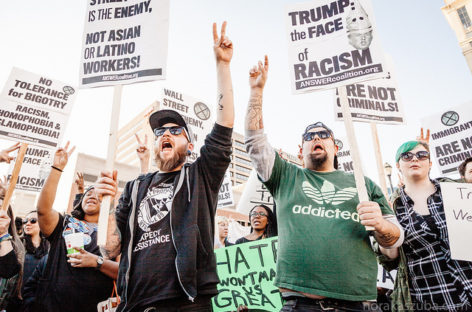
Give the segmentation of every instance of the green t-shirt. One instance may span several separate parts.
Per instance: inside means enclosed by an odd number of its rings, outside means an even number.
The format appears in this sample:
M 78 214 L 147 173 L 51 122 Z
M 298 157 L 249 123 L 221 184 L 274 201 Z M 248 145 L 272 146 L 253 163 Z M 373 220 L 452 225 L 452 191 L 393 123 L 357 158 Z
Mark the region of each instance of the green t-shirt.
M 277 274 L 274 284 L 279 287 L 339 299 L 357 301 L 372 300 L 377 298 L 376 284 L 377 266 L 375 254 L 371 248 L 368 233 L 360 223 L 356 208 L 359 202 L 353 174 L 340 171 L 325 173 L 300 168 L 283 160 L 276 154 L 273 170 L 268 181 L 264 183 L 273 196 L 277 204 L 278 242 Z M 366 185 L 370 200 L 379 203 L 383 214 L 394 214 L 379 187 L 366 177 Z

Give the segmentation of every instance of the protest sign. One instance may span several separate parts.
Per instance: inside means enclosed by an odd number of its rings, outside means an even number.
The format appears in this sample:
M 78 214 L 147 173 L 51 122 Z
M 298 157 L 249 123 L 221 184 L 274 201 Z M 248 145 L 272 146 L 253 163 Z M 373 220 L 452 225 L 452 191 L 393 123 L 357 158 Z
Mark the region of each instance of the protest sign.
M 347 139 L 338 137 L 336 137 L 335 142 L 335 143 L 338 147 L 337 157 L 338 161 L 338 168 L 336 169 L 351 173 L 353 172 L 353 161 L 351 155 L 351 153 Z
M 61 82 L 28 72 L 17 68 L 13 68 L 3 90 L 0 102 L 0 137 L 11 140 L 19 141 L 47 148 L 55 148 L 61 142 L 64 132 L 75 97 L 75 89 L 72 87 Z
M 252 170 L 246 184 L 237 206 L 236 211 L 243 214 L 248 215 L 250 210 L 257 205 L 263 204 L 267 206 L 273 210 L 274 201 L 272 196 L 268 190 L 257 177 L 257 173 L 253 170 Z
M 19 190 L 39 192 L 42 188 L 51 169 L 52 160 L 55 150 L 51 149 L 46 149 L 38 147 L 29 146 L 26 151 L 18 178 L 16 189 Z M 11 178 L 14 167 L 12 163 L 9 170 L 8 179 Z
M 353 84 L 346 86 L 347 90 L 347 95 L 353 121 L 366 122 L 372 122 L 384 124 L 404 124 L 404 115 L 402 103 L 400 99 L 397 83 L 394 78 L 391 62 L 387 62 L 388 66 L 386 67 L 388 75 L 387 77 Z M 336 120 L 342 120 L 341 104 L 338 92 L 336 92 L 335 103 L 335 116 Z
M 212 298 L 213 302 L 213 311 L 217 312 L 230 311 L 236 311 L 239 305 L 246 305 L 250 310 L 255 309 L 265 311 L 279 311 L 282 306 L 281 297 L 278 288 L 273 285 L 276 273 L 275 269 L 275 265 L 277 257 L 277 237 L 232 246 L 215 250 L 217 266 L 217 270 L 220 281 L 218 285 L 218 295 Z
M 195 161 L 200 155 L 200 148 L 204 145 L 204 141 L 206 137 L 210 132 L 213 126 L 214 122 L 212 114 L 212 109 L 206 104 L 192 97 L 179 92 L 164 88 L 162 96 L 162 100 L 160 105 L 160 109 L 170 109 L 178 112 L 186 122 L 192 133 L 192 142 L 194 146 L 192 153 L 187 159 L 191 162 Z
M 449 242 L 451 251 L 451 258 L 457 260 L 472 261 L 472 250 L 470 247 L 470 239 L 472 236 L 472 184 L 468 183 L 454 183 L 445 182 L 440 183 L 449 238 Z
M 292 92 L 296 94 L 321 89 L 327 89 L 386 76 L 383 55 L 374 23 L 372 6 L 370 0 L 318 0 L 293 4 L 287 7 L 286 16 L 287 34 Z
M 389 289 L 394 289 L 394 284 L 397 272 L 397 270 L 387 271 L 383 266 L 379 265 L 378 265 L 377 286 L 382 288 Z
M 472 156 L 472 104 L 468 103 L 463 105 L 451 108 L 429 117 L 422 120 L 422 126 L 430 130 L 430 151 L 436 161 L 441 174 L 444 175 L 457 175 L 457 168 L 463 160 Z
M 169 0 L 115 1 L 89 0 L 87 9 L 82 43 L 80 74 L 80 87 L 83 88 L 124 84 L 161 79 L 165 79 L 166 73 L 169 15 Z
M 226 171 L 223 182 L 220 188 L 218 196 L 218 200 L 217 209 L 226 207 L 230 207 L 234 205 L 234 202 L 232 188 L 232 183 L 230 179 L 230 175 L 229 171 Z

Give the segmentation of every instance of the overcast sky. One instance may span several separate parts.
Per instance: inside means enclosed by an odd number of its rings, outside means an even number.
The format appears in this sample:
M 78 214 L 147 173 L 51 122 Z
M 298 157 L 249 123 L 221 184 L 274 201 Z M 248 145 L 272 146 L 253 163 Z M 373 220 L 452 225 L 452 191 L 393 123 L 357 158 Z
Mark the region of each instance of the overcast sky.
M 333 102 L 333 90 L 295 96 L 291 94 L 288 70 L 288 59 L 285 23 L 285 5 L 300 1 L 264 0 L 175 0 L 171 1 L 170 14 L 167 80 L 129 85 L 124 86 L 120 120 L 122 126 L 152 102 L 160 98 L 162 87 L 170 87 L 214 105 L 216 97 L 216 80 L 211 28 L 212 22 L 228 21 L 227 34 L 234 43 L 232 70 L 236 115 L 235 130 L 243 133 L 244 116 L 249 90 L 247 79 L 249 68 L 268 53 L 270 61 L 270 72 L 264 96 L 264 122 L 271 144 L 295 155 L 300 136 L 307 124 L 320 120 L 332 127 L 336 135 L 344 135 L 344 124 L 334 121 Z M 416 0 L 374 1 L 375 18 L 384 51 L 392 56 L 407 122 L 405 126 L 378 125 L 384 162 L 393 164 L 396 148 L 404 141 L 415 138 L 419 131 L 421 118 L 440 111 L 472 100 L 471 87 L 472 77 L 455 37 L 441 11 L 444 2 L 439 0 Z M 0 27 L 3 41 L 0 51 L 0 87 L 4 84 L 13 66 L 78 86 L 79 67 L 86 1 L 23 0 L 3 2 L 0 12 Z M 112 87 L 79 90 L 65 136 L 76 145 L 79 152 L 105 157 L 113 91 Z M 355 123 L 365 172 L 374 180 L 378 181 L 369 124 Z M 6 146 L 11 142 L 0 141 L 0 146 Z M 433 170 L 432 175 L 437 175 L 438 170 Z M 0 170 L 6 171 L 5 166 L 1 166 Z

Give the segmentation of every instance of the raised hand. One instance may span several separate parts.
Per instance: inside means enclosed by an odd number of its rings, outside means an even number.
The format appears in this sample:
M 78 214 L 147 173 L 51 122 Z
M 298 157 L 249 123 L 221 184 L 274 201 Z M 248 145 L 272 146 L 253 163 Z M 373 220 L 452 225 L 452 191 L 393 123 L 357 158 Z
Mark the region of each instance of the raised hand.
M 54 155 L 53 166 L 63 170 L 67 164 L 69 158 L 75 149 L 75 146 L 68 150 L 70 142 L 68 141 L 64 147 L 65 148 L 60 148 L 56 151 Z
M 217 63 L 220 62 L 227 63 L 229 64 L 232 58 L 233 52 L 233 45 L 231 41 L 226 35 L 226 27 L 227 23 L 226 21 L 222 24 L 220 37 L 218 36 L 217 27 L 216 23 L 213 23 L 213 30 L 214 50 L 215 56 Z
M 118 184 L 117 179 L 117 170 L 112 171 L 114 172 L 110 172 L 104 171 L 100 173 L 100 176 L 97 181 L 94 188 L 100 200 L 104 196 L 111 195 L 109 196 L 115 197 L 117 193 Z
M 257 66 L 252 67 L 250 71 L 249 72 L 249 83 L 251 88 L 254 89 L 263 89 L 266 83 L 269 66 L 268 56 L 266 54 L 265 57 L 264 64 L 260 61 L 259 61 Z
M 9 155 L 9 154 L 14 151 L 19 149 L 21 145 L 22 144 L 18 142 L 10 147 L 0 151 L 0 162 L 4 162 L 9 163 L 15 158 Z
M 84 180 L 83 173 L 79 172 L 76 172 L 77 176 L 75 180 L 76 185 L 77 185 L 79 195 L 80 193 L 84 193 L 85 190 L 84 185 Z
M 421 129 L 420 136 L 419 136 L 415 139 L 420 142 L 422 142 L 428 144 L 429 144 L 430 134 L 430 129 L 427 129 L 426 136 L 424 136 L 424 132 L 422 127 Z
M 141 140 L 138 135 L 139 134 L 135 134 L 136 139 L 138 143 L 138 148 L 136 149 L 138 156 L 138 158 L 142 161 L 148 161 L 150 157 L 150 152 L 147 146 L 148 140 L 147 134 L 145 134 L 144 139 L 144 144 Z

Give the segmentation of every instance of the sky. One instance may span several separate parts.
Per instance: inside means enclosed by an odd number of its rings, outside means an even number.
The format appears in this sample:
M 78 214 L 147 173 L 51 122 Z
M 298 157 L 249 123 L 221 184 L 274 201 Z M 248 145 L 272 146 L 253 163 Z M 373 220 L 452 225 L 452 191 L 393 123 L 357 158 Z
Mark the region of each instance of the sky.
M 267 54 L 270 62 L 269 76 L 264 92 L 264 126 L 273 146 L 295 155 L 304 127 L 316 121 L 322 121 L 331 127 L 337 136 L 345 136 L 344 124 L 334 120 L 333 91 L 322 91 L 300 95 L 291 95 L 285 23 L 285 6 L 301 1 L 277 0 L 172 0 L 170 6 L 170 15 L 167 72 L 167 79 L 124 86 L 119 123 L 121 127 L 154 101 L 160 99 L 162 87 L 173 88 L 216 107 L 216 73 L 212 45 L 212 22 L 228 21 L 227 34 L 234 43 L 234 53 L 231 65 L 236 114 L 235 131 L 243 133 L 245 111 L 249 94 L 248 69 Z M 407 124 L 402 126 L 378 125 L 383 161 L 394 165 L 394 155 L 398 146 L 405 141 L 413 139 L 419 134 L 422 118 L 443 110 L 472 100 L 470 89 L 472 78 L 454 33 L 441 12 L 444 0 L 386 1 L 372 0 L 378 32 L 384 51 L 392 57 Z M 0 51 L 0 87 L 4 84 L 13 66 L 78 86 L 83 31 L 87 1 L 23 0 L 2 2 L 0 21 L 2 44 Z M 112 87 L 79 90 L 64 137 L 77 147 L 78 152 L 105 158 L 113 92 Z M 365 174 L 378 182 L 369 123 L 354 123 Z M 0 140 L 0 147 L 9 146 L 11 142 Z M 1 175 L 7 169 L 3 164 L 0 168 Z M 433 168 L 432 177 L 438 176 L 438 171 Z M 397 179 L 395 172 L 392 178 L 395 185 Z M 73 173 L 69 173 L 67 179 L 71 180 Z

